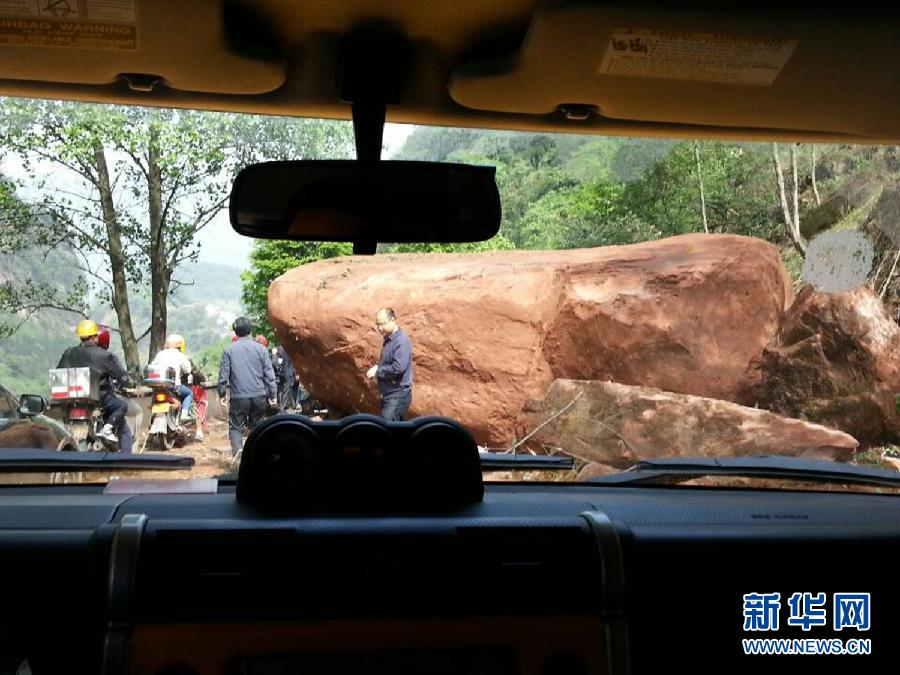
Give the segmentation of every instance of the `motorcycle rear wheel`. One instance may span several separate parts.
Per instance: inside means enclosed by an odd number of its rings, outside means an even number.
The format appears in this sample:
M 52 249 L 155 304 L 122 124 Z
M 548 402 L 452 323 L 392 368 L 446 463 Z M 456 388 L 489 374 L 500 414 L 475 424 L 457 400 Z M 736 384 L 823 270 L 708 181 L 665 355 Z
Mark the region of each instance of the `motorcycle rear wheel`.
M 166 433 L 155 433 L 151 435 L 151 439 L 157 447 L 158 447 L 162 450 L 170 450 L 174 448 L 175 444 L 175 439 L 174 435 Z
M 90 450 L 91 442 L 89 439 L 90 433 L 89 424 L 85 421 L 81 421 L 77 422 L 70 422 L 68 426 L 70 432 L 79 452 L 85 452 Z

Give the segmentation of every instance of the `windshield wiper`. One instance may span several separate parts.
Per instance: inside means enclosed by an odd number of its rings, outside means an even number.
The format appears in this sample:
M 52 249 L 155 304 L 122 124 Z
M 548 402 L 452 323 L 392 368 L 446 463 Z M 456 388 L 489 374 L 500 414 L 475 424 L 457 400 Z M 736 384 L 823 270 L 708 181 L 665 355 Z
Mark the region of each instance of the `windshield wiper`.
M 891 487 L 900 487 L 900 472 L 884 469 L 802 458 L 764 455 L 759 456 L 710 458 L 706 457 L 685 457 L 644 460 L 623 472 L 592 478 L 587 482 L 608 485 L 639 485 L 674 484 L 705 476 L 726 476 L 751 477 L 829 483 L 872 485 Z
M 520 470 L 553 470 L 564 471 L 574 469 L 574 459 L 570 457 L 543 455 L 515 454 L 488 452 L 479 452 L 482 472 Z
M 186 456 L 162 454 L 124 454 L 109 452 L 73 452 L 24 448 L 0 448 L 0 473 L 39 472 L 104 472 L 112 470 L 175 470 L 188 469 L 194 466 L 194 458 Z

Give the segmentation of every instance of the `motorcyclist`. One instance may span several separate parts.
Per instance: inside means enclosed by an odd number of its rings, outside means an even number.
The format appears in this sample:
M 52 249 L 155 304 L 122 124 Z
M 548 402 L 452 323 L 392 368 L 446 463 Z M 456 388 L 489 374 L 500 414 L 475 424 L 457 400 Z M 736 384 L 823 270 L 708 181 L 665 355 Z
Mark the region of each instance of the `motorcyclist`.
M 66 368 L 89 367 L 94 375 L 98 377 L 100 401 L 104 416 L 104 425 L 97 435 L 111 442 L 119 442 L 114 430 L 122 425 L 127 409 L 126 402 L 114 395 L 113 381 L 118 381 L 121 386 L 128 386 L 131 381 L 127 373 L 115 355 L 99 346 L 100 329 L 97 323 L 86 318 L 77 324 L 76 333 L 80 340 L 79 346 L 68 348 L 60 358 L 57 368 Z
M 126 419 L 129 411 L 127 409 L 126 413 L 120 426 L 114 429 L 119 438 L 119 448 L 121 453 L 126 454 L 130 454 L 133 449 L 134 436 L 131 427 Z M 98 345 L 105 350 L 109 350 L 111 336 L 111 332 L 108 326 L 99 324 Z M 123 385 L 113 378 L 112 385 L 113 391 L 119 391 Z M 128 401 L 126 401 L 126 406 L 130 406 Z
M 172 368 L 175 372 L 175 389 L 178 396 L 181 400 L 181 414 L 180 419 L 183 423 L 190 418 L 193 395 L 192 389 L 184 383 L 192 373 L 193 367 L 191 362 L 184 352 L 186 347 L 184 338 L 178 334 L 171 334 L 166 339 L 164 347 L 152 360 L 151 365 L 160 368 Z

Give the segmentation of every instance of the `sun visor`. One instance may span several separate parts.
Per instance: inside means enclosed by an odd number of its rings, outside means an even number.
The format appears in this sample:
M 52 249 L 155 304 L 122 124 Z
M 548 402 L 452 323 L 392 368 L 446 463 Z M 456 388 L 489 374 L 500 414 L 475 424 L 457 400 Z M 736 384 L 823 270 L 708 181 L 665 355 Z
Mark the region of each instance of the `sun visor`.
M 107 85 L 123 78 L 135 89 L 149 89 L 158 83 L 182 91 L 229 94 L 260 94 L 278 89 L 285 81 L 285 61 L 273 47 L 275 40 L 260 40 L 261 25 L 249 19 L 241 9 L 231 16 L 221 0 L 19 0 L 0 1 L 0 79 L 76 84 Z
M 505 58 L 465 63 L 454 72 L 449 88 L 451 97 L 460 105 L 476 110 L 537 115 L 562 114 L 575 121 L 593 116 L 616 120 L 756 129 L 776 129 L 878 136 L 900 133 L 900 116 L 884 114 L 900 104 L 900 60 L 896 45 L 897 23 L 876 18 L 816 17 L 806 11 L 771 13 L 765 16 L 719 9 L 701 11 L 576 5 L 539 8 L 518 52 Z

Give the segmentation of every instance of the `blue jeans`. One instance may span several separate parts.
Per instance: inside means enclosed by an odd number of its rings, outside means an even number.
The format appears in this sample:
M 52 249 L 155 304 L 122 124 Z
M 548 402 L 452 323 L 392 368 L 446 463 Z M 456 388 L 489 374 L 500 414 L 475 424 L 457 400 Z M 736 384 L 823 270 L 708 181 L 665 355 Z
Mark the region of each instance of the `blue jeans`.
M 388 421 L 404 421 L 409 407 L 411 403 L 411 390 L 405 393 L 385 398 L 382 398 L 382 404 L 381 417 Z
M 182 400 L 181 412 L 181 416 L 185 417 L 189 414 L 193 400 L 193 393 L 191 388 L 185 385 L 178 385 L 176 388 L 178 395 Z
M 127 405 L 125 401 L 117 397 L 109 391 L 100 395 L 100 402 L 105 418 L 105 423 L 111 425 L 113 429 L 118 429 L 124 419 L 127 410 Z
M 132 454 L 134 438 L 128 422 L 124 417 L 120 427 L 116 430 L 119 440 L 119 446 L 121 454 Z

